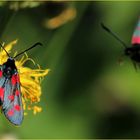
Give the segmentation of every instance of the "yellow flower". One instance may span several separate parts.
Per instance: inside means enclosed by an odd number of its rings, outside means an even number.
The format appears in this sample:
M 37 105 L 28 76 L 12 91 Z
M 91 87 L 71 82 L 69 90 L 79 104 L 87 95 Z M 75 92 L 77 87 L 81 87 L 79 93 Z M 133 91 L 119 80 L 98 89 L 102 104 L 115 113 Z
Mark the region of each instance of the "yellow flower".
M 57 16 L 53 17 L 54 18 L 44 20 L 44 23 L 43 23 L 45 27 L 49 28 L 50 29 L 54 29 L 59 27 L 63 25 L 69 21 L 73 20 L 76 16 L 76 9 L 73 7 L 68 7 L 70 8 L 66 8 L 63 12 L 62 10 L 62 13 Z
M 39 102 L 40 102 L 41 90 L 41 79 L 48 74 L 49 70 L 50 69 L 42 70 L 38 65 L 38 68 L 34 69 L 32 69 L 28 67 L 23 66 L 25 62 L 29 60 L 33 62 L 35 65 L 35 62 L 30 58 L 29 58 L 27 54 L 26 54 L 22 56 L 20 60 L 15 60 L 15 63 L 17 67 L 19 73 L 21 86 L 22 100 L 24 110 L 33 110 L 33 113 L 36 114 L 37 112 L 41 112 L 42 108 L 37 106 L 36 104 Z M 0 64 L 2 65 L 3 63 L 7 61 L 8 57 L 4 50 L 1 47 L 0 56 Z M 17 42 L 17 40 L 12 41 L 12 42 L 5 46 L 6 51 L 7 51 L 9 54 L 11 50 L 14 44 L 15 45 Z M 25 115 L 27 114 L 25 111 Z

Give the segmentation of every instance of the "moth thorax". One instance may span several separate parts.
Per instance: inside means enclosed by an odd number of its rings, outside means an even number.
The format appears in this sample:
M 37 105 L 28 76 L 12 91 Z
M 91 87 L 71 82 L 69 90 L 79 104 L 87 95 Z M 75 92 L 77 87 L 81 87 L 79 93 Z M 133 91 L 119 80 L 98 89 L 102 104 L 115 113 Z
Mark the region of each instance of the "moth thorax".
M 13 71 L 11 67 L 7 67 L 3 70 L 5 71 L 3 72 L 5 77 L 9 78 L 13 77 L 12 76 Z
M 5 77 L 10 78 L 12 77 L 12 74 L 14 74 L 16 68 L 14 59 L 10 58 L 8 58 L 7 63 L 6 61 L 3 65 L 4 67 L 3 72 Z

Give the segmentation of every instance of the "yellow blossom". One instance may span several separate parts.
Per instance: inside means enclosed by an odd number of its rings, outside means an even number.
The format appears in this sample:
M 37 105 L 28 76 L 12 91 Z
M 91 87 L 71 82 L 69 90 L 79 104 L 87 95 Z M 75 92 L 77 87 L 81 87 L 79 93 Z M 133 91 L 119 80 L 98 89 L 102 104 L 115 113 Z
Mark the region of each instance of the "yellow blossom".
M 63 25 L 69 21 L 73 20 L 76 16 L 76 9 L 74 7 L 70 7 L 66 9 L 62 12 L 62 13 L 57 16 L 50 19 L 48 20 L 47 18 L 44 22 L 44 26 L 50 29 L 54 29 L 59 27 Z
M 32 107 L 34 108 L 33 114 L 34 113 L 35 114 L 42 111 L 42 108 L 37 106 Z
M 39 102 L 40 102 L 41 90 L 41 79 L 48 74 L 49 70 L 49 69 L 42 70 L 39 66 L 35 69 L 30 69 L 32 68 L 26 67 L 25 68 L 24 63 L 29 60 L 30 61 L 32 61 L 35 65 L 35 62 L 30 58 L 29 58 L 27 54 L 23 55 L 20 60 L 15 60 L 15 63 L 17 67 L 19 73 L 21 86 L 22 100 L 24 110 L 33 110 L 33 113 L 36 114 L 37 112 L 41 112 L 42 108 L 37 106 L 36 104 Z M 0 65 L 7 61 L 8 57 L 4 50 L 1 47 L 0 54 Z M 5 46 L 5 49 L 9 54 L 12 48 L 17 42 L 17 40 L 12 41 L 12 42 Z M 27 114 L 25 111 L 25 115 Z

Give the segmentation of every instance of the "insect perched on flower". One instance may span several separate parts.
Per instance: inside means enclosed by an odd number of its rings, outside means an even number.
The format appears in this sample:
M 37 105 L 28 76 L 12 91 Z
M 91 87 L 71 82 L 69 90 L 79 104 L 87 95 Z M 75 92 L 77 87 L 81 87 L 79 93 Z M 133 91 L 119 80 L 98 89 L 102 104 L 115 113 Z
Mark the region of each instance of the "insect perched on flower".
M 21 92 L 20 87 L 20 79 L 17 68 L 15 64 L 15 58 L 16 58 L 20 55 L 33 48 L 37 46 L 38 45 L 42 46 L 42 44 L 38 42 L 31 47 L 25 50 L 13 57 L 10 57 L 9 53 L 6 50 L 3 46 L 4 45 L 0 44 L 1 48 L 5 51 L 8 57 L 7 61 L 1 65 L 0 66 L 0 104 L 2 108 L 2 111 L 8 120 L 12 123 L 16 125 L 20 125 L 22 123 L 24 114 L 22 100 Z
M 140 18 L 133 34 L 131 43 L 132 45 L 132 47 L 128 47 L 120 38 L 107 27 L 102 23 L 101 24 L 102 28 L 109 33 L 114 37 L 123 45 L 124 49 L 124 55 L 129 56 L 131 59 L 136 70 L 137 70 L 137 66 L 140 66 Z

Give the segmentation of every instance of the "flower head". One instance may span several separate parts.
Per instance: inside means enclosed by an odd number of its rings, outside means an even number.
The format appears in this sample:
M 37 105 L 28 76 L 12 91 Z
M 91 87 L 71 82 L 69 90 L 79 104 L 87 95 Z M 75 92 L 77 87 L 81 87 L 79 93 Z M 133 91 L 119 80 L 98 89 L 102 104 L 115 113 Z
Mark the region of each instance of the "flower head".
M 36 114 L 37 112 L 41 112 L 42 108 L 36 105 L 39 101 L 40 103 L 41 89 L 41 79 L 48 74 L 49 70 L 49 69 L 42 70 L 39 66 L 35 69 L 30 69 L 32 68 L 26 67 L 24 65 L 27 60 L 32 61 L 35 65 L 35 62 L 30 58 L 29 58 L 27 54 L 26 54 L 22 56 L 20 60 L 15 60 L 15 63 L 17 67 L 19 73 L 21 86 L 22 100 L 24 110 L 33 110 L 33 113 Z M 8 57 L 7 55 L 3 49 L 1 49 L 0 52 L 0 63 L 1 65 L 5 62 L 7 61 Z M 17 42 L 17 40 L 12 41 L 12 42 L 5 46 L 6 51 L 7 51 L 9 54 L 12 48 Z M 26 112 L 25 114 L 27 114 Z
M 68 22 L 73 20 L 76 16 L 77 12 L 75 8 L 70 6 L 69 7 L 64 9 L 60 14 L 50 19 L 45 19 L 43 24 L 44 24 L 45 27 L 51 29 L 55 29 L 63 25 Z

